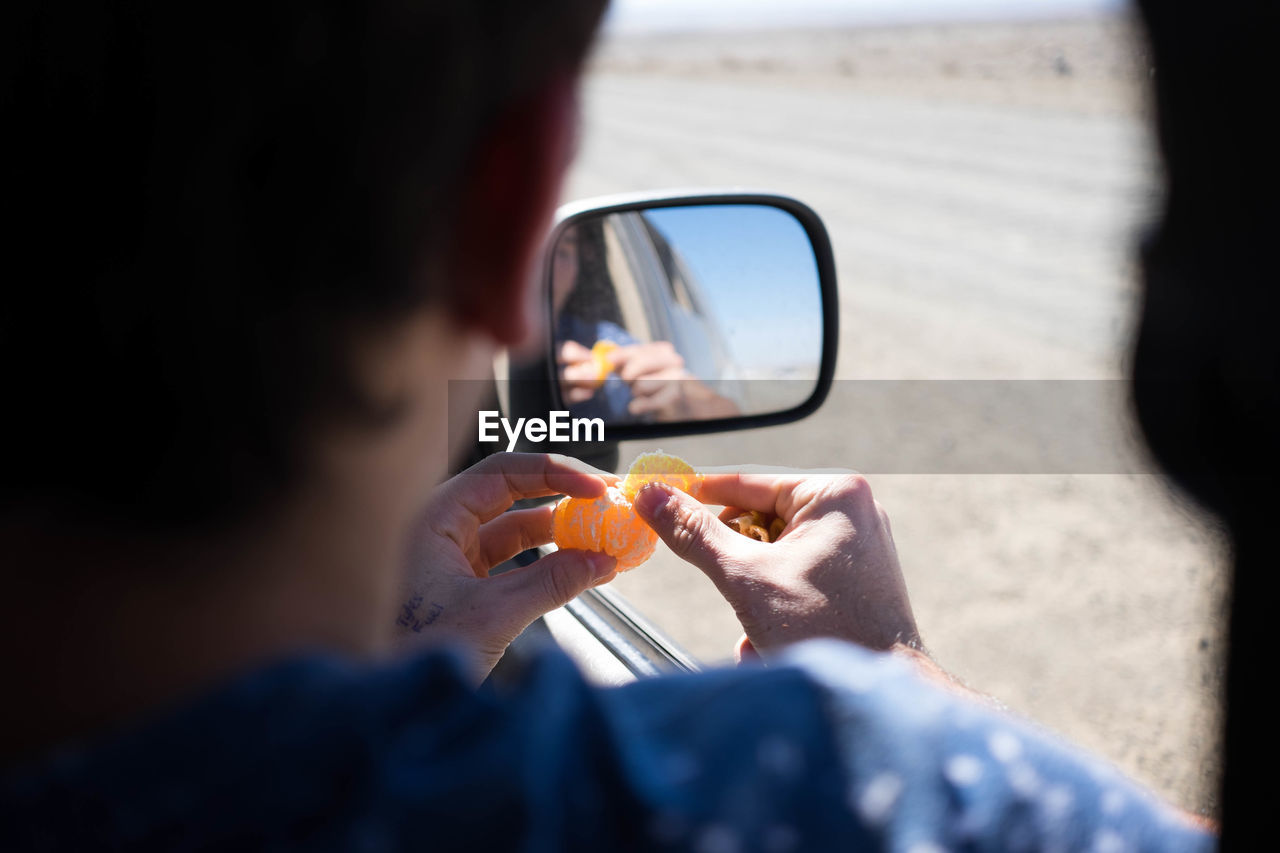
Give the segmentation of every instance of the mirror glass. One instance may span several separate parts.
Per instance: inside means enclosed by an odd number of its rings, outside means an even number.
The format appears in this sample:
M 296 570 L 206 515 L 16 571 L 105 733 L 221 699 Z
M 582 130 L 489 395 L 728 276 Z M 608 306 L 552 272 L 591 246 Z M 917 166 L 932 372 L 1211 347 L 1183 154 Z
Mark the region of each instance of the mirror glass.
M 801 223 L 786 210 L 759 204 L 705 204 L 597 214 L 577 219 L 561 232 L 552 249 L 550 281 L 553 356 L 561 399 L 574 416 L 599 417 L 612 425 L 701 420 L 776 413 L 802 405 L 816 389 L 823 350 L 823 317 L 819 272 L 812 244 Z

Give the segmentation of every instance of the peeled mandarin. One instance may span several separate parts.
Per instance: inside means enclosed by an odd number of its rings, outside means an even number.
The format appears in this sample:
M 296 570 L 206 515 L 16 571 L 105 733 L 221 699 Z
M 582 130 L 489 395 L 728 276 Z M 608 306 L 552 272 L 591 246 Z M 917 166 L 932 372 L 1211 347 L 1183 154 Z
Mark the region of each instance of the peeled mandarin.
M 615 557 L 618 571 L 625 571 L 644 563 L 655 550 L 659 536 L 634 512 L 633 503 L 640 491 L 650 483 L 660 482 L 698 498 L 704 476 L 680 457 L 656 451 L 642 454 L 635 460 L 618 486 L 609 486 L 604 495 L 596 499 L 563 498 L 554 508 L 552 522 L 552 539 L 559 548 L 603 552 Z M 751 510 L 726 521 L 729 526 L 744 535 L 762 542 L 775 542 L 785 527 L 784 520 Z
M 595 499 L 565 498 L 555 506 L 552 521 L 552 538 L 559 549 L 579 549 L 606 553 L 616 558 L 618 571 L 628 570 L 645 562 L 655 550 L 658 536 L 634 511 L 631 503 L 617 487 L 609 486 L 604 495 Z
M 609 486 L 604 495 L 595 499 L 565 498 L 556 505 L 552 519 L 552 538 L 558 548 L 604 552 L 616 558 L 618 572 L 636 567 L 648 559 L 657 547 L 658 535 L 634 512 L 633 501 L 643 486 L 652 482 L 662 482 L 696 496 L 696 490 L 702 478 L 691 465 L 678 457 L 657 451 L 640 455 L 631 466 L 624 480 L 617 486 Z
M 697 498 L 703 477 L 693 466 L 677 456 L 657 451 L 642 454 L 634 461 L 620 487 L 623 494 L 630 501 L 634 501 L 636 496 L 645 485 L 655 482 L 661 482 L 687 493 Z

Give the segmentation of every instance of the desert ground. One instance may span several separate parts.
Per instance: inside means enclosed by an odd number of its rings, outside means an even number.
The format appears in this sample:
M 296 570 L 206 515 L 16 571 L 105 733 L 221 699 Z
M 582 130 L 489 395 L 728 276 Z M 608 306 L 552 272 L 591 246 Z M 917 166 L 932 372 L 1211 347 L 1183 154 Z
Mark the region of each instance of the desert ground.
M 598 52 L 585 87 L 580 152 L 564 198 L 678 186 L 748 186 L 792 194 L 815 208 L 831 232 L 839 277 L 841 337 L 836 379 L 1121 379 L 1136 308 L 1135 242 L 1159 195 L 1159 178 L 1142 86 L 1149 73 L 1144 50 L 1123 19 L 1067 22 L 724 34 L 672 34 L 612 39 Z M 1187 810 L 1216 813 L 1227 556 L 1221 533 L 1150 473 L 967 474 L 872 471 L 841 437 L 859 429 L 838 396 L 807 421 L 720 438 L 673 438 L 660 444 L 696 464 L 745 462 L 863 469 L 889 514 L 922 635 L 937 659 L 969 684 L 1112 762 Z M 667 552 L 613 584 L 678 643 L 706 663 L 726 662 L 740 629 L 709 581 Z M 623 462 L 651 446 L 631 443 L 622 449 Z

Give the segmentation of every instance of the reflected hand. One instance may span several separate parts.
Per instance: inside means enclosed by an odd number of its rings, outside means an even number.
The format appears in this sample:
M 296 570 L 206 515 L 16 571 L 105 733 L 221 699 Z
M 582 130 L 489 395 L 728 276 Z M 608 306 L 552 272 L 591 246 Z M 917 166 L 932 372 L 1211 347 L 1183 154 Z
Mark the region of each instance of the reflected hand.
M 600 369 L 590 349 L 575 341 L 563 341 L 557 353 L 557 359 L 562 395 L 566 404 L 573 405 L 585 402 L 593 397 L 602 384 L 604 377 L 600 376 Z
M 635 508 L 675 553 L 705 572 L 733 607 L 752 646 L 766 656 L 784 645 L 816 637 L 835 637 L 883 651 L 899 643 L 918 645 L 919 637 L 887 517 L 873 497 L 866 480 L 857 474 L 772 475 L 739 473 L 709 473 L 700 489 L 703 500 L 728 507 L 721 517 L 685 493 L 656 483 L 640 491 Z M 757 510 L 783 518 L 786 526 L 777 541 L 766 544 L 737 533 L 720 520 L 744 510 Z
M 694 378 L 686 368 L 684 360 L 671 343 L 665 340 L 621 347 L 610 355 L 618 375 L 631 387 L 632 398 L 627 409 L 634 416 L 653 414 L 673 419 L 684 415 L 680 410 L 683 399 L 682 383 Z
M 662 341 L 620 348 L 610 355 L 620 377 L 630 385 L 632 397 L 627 410 L 637 417 L 651 414 L 659 421 L 702 420 L 737 416 L 740 412 L 735 403 L 717 393 L 695 377 L 686 367 L 682 357 L 670 342 Z
M 607 555 L 569 550 L 557 551 L 529 565 L 489 578 L 489 570 L 519 553 L 550 541 L 552 506 L 507 511 L 516 499 L 559 494 L 588 498 L 602 495 L 611 476 L 570 458 L 558 455 L 497 453 L 438 486 L 424 510 L 413 540 L 396 618 L 398 631 L 404 643 L 461 639 L 474 654 L 473 665 L 478 682 L 491 670 L 512 640 L 535 619 L 564 604 L 587 588 L 613 579 L 615 560 Z

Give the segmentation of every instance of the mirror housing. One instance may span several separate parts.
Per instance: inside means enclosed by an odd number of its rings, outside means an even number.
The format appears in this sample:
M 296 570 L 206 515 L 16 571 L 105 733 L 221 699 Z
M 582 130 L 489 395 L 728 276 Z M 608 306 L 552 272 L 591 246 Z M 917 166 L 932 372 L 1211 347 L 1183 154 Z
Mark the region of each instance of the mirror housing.
M 677 381 L 682 399 L 695 398 L 701 407 L 639 416 L 617 408 L 604 417 L 606 442 L 721 432 L 790 423 L 813 413 L 824 401 L 833 378 L 838 342 L 838 301 L 834 260 L 829 238 L 818 214 L 798 200 L 778 194 L 732 190 L 647 193 L 585 200 L 560 207 L 549 236 L 540 272 L 546 333 L 541 348 L 519 358 L 509 354 L 497 375 L 511 379 L 502 405 L 511 417 L 545 417 L 549 411 L 572 411 L 606 384 L 623 399 L 637 400 L 619 378 L 628 353 L 656 343 L 669 356 L 674 348 L 684 377 Z M 584 227 L 603 228 L 609 226 L 612 272 L 604 272 L 615 319 L 629 322 L 596 322 L 591 332 L 566 333 L 564 284 L 565 235 L 583 233 Z M 644 275 L 624 275 L 624 285 L 617 284 L 618 256 L 625 254 L 632 269 L 642 268 L 663 285 L 643 284 Z M 598 444 L 554 448 L 571 455 L 598 455 L 604 448 Z M 737 266 L 727 274 L 718 254 L 733 256 Z M 578 289 L 580 267 L 573 261 L 571 291 Z M 756 360 L 755 370 L 740 370 L 744 354 Z M 581 376 L 584 369 L 590 374 L 583 387 L 566 377 Z M 751 383 L 768 388 L 766 393 L 747 394 Z M 626 327 L 638 324 L 645 328 L 633 337 Z M 586 340 L 600 340 L 588 350 Z

